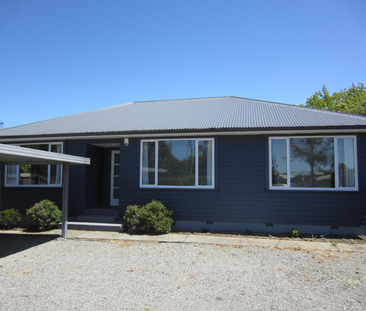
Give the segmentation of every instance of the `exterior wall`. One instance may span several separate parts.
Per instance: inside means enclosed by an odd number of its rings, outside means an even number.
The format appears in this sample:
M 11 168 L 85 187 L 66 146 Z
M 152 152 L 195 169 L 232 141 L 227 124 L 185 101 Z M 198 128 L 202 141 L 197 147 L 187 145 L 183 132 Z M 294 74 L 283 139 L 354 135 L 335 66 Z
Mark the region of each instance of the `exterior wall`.
M 69 180 L 69 216 L 75 216 L 83 214 L 85 210 L 86 202 L 86 165 L 70 165 Z M 64 152 L 70 155 L 80 156 L 85 157 L 87 156 L 87 143 L 84 141 L 73 140 L 71 141 L 67 141 L 64 145 Z
M 174 218 L 179 221 L 198 221 L 240 223 L 264 223 L 291 225 L 336 226 L 361 226 L 366 214 L 365 204 L 366 200 L 366 134 L 358 136 L 359 146 L 359 170 L 360 192 L 319 191 L 284 191 L 268 190 L 268 164 L 267 137 L 263 135 L 259 136 L 221 136 L 216 138 L 216 178 L 217 184 L 215 190 L 155 189 L 139 189 L 140 139 L 130 139 L 129 147 L 121 146 L 120 214 L 123 214 L 126 207 L 130 204 L 141 204 L 149 202 L 153 199 L 162 201 L 169 208 L 174 210 Z
M 12 187 L 6 187 L 1 189 L 1 210 L 5 210 L 11 208 L 18 209 L 20 213 L 24 215 L 27 209 L 31 208 L 35 204 L 42 200 L 47 199 L 55 202 L 57 206 L 61 208 L 62 204 L 62 188 L 54 188 L 40 187 L 34 188 Z
M 86 208 L 109 206 L 110 184 L 110 164 L 111 148 L 101 148 L 90 145 L 97 143 L 120 143 L 120 203 L 119 212 L 122 216 L 128 204 L 145 204 L 153 199 L 162 201 L 167 207 L 174 210 L 174 217 L 177 221 L 196 222 L 232 223 L 253 224 L 279 224 L 283 225 L 360 227 L 365 219 L 366 213 L 366 134 L 359 134 L 358 141 L 359 192 L 319 191 L 282 191 L 268 190 L 268 158 L 267 137 L 263 135 L 233 136 L 217 136 L 215 142 L 215 173 L 216 185 L 214 190 L 184 189 L 139 189 L 140 155 L 140 139 L 131 137 L 129 146 L 124 146 L 122 140 L 97 140 L 89 141 L 71 140 L 64 143 L 64 153 L 91 158 L 91 166 L 77 165 L 70 165 L 69 208 L 69 216 L 83 215 Z M 24 213 L 26 209 L 43 199 L 50 199 L 62 207 L 62 188 L 42 188 L 1 187 L 1 210 L 13 207 Z M 5 176 L 1 176 L 3 182 Z

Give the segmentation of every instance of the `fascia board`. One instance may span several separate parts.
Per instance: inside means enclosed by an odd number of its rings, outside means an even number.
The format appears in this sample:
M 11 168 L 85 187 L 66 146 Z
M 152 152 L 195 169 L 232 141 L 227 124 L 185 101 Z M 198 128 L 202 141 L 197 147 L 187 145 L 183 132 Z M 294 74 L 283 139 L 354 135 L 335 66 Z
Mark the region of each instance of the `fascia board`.
M 164 133 L 148 133 L 130 134 L 126 133 L 120 134 L 83 135 L 65 136 L 44 136 L 28 137 L 4 138 L 0 138 L 0 142 L 32 142 L 39 141 L 62 140 L 79 140 L 102 139 L 113 139 L 136 138 L 163 137 L 191 137 L 212 135 L 216 136 L 249 135 L 281 135 L 304 134 L 329 134 L 352 133 L 366 133 L 366 129 L 361 128 L 346 129 L 340 128 L 338 129 L 301 129 L 291 130 L 287 129 L 275 130 L 251 131 L 224 131 L 226 132 L 218 131 L 196 132 L 186 132 Z

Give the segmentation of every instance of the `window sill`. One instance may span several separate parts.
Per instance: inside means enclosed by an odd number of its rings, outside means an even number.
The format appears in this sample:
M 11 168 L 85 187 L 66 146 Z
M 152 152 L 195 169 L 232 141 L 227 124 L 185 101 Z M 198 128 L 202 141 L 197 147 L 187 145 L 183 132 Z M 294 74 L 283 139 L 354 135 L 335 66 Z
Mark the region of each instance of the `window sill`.
M 339 193 L 346 194 L 353 194 L 360 193 L 362 194 L 363 192 L 359 190 L 350 190 L 330 189 L 323 189 L 319 190 L 315 189 L 265 189 L 265 192 L 287 193 L 333 193 L 341 194 Z
M 157 191 L 155 190 L 166 191 L 196 191 L 213 192 L 218 192 L 219 190 L 220 189 L 210 188 L 202 188 L 194 187 L 196 188 L 191 188 L 175 187 L 177 188 L 169 187 L 139 187 L 134 189 L 140 191 L 145 191 L 147 190 L 152 191 L 150 190 Z
M 4 185 L 4 188 L 62 188 L 62 185 Z

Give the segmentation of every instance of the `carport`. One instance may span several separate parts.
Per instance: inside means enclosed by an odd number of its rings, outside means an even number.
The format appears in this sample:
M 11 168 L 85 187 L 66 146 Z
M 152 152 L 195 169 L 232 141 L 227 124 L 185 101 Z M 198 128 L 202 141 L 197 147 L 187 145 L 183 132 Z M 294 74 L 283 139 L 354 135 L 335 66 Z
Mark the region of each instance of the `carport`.
M 58 153 L 43 151 L 27 148 L 4 144 L 0 144 L 0 176 L 3 176 L 4 165 L 24 165 L 29 164 L 38 165 L 59 164 L 63 164 L 62 175 L 62 237 L 67 238 L 68 216 L 68 208 L 69 186 L 69 165 L 90 165 L 90 159 L 82 157 L 75 156 Z M 0 210 L 1 208 L 1 186 L 0 188 Z

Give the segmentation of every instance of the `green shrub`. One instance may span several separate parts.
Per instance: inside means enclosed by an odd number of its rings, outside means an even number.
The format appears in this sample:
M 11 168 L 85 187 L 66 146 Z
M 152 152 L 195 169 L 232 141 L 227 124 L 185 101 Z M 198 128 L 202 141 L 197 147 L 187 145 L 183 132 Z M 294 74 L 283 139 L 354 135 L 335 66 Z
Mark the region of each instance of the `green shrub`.
M 128 205 L 124 218 L 125 222 L 125 227 L 128 233 L 143 234 L 166 234 L 170 232 L 172 228 L 174 222 L 171 216 L 173 215 L 173 211 L 167 209 L 162 203 L 163 202 L 153 200 L 153 201 L 142 206 L 136 205 Z
M 26 213 L 29 219 L 34 221 L 37 225 L 41 231 L 48 230 L 55 226 L 59 222 L 61 221 L 62 215 L 61 211 L 60 211 L 55 203 L 48 200 L 43 200 L 37 203 L 31 208 L 26 211 Z
M 209 229 L 207 228 L 202 228 L 201 232 L 204 233 L 208 233 L 209 231 Z
M 296 229 L 291 229 L 290 231 L 290 235 L 292 238 L 296 238 L 300 236 L 300 230 Z
M 0 212 L 0 220 L 3 224 L 3 227 L 6 229 L 11 229 L 17 226 L 17 225 L 21 220 L 21 215 L 17 209 L 12 208 Z

